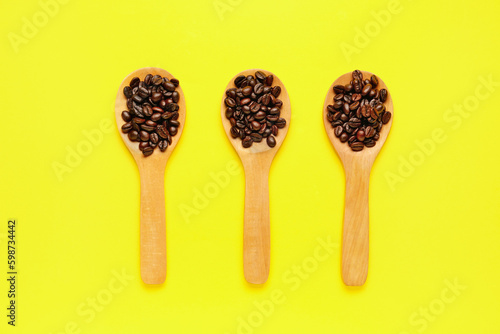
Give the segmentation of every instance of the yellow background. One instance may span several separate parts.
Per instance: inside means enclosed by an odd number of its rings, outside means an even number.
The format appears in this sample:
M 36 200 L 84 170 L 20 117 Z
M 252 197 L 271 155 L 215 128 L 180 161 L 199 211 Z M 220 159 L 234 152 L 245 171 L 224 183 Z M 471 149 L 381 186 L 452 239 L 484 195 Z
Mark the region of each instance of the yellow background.
M 499 202 L 500 189 L 498 135 L 500 92 L 499 2 L 492 1 L 368 1 L 275 1 L 253 0 L 155 1 L 65 1 L 44 21 L 43 6 L 37 1 L 3 1 L 0 17 L 1 147 L 0 151 L 1 333 L 386 333 L 500 333 Z M 348 289 L 341 281 L 339 247 L 319 261 L 315 254 L 321 240 L 341 241 L 344 183 L 342 167 L 325 134 L 321 115 L 324 97 L 334 78 L 357 68 L 378 74 L 388 86 L 394 99 L 395 117 L 390 135 L 372 171 L 370 189 L 370 268 L 366 286 Z M 135 164 L 114 127 L 114 100 L 119 83 L 129 72 L 144 66 L 161 66 L 179 78 L 188 103 L 185 131 L 166 169 L 166 190 L 168 269 L 166 285 L 145 287 L 139 276 L 139 178 Z M 228 164 L 241 165 L 223 130 L 220 119 L 220 100 L 228 80 L 241 70 L 258 67 L 274 72 L 284 82 L 291 99 L 292 117 L 289 133 L 270 170 L 270 189 L 272 246 L 270 279 L 263 287 L 246 284 L 242 269 L 243 172 L 227 173 Z M 6 325 L 6 224 L 10 217 L 18 220 L 18 315 L 16 329 Z M 101 131 L 102 140 L 92 144 L 87 155 L 59 179 L 53 164 L 67 164 L 68 151 L 84 147 L 88 141 L 83 131 Z M 25 20 L 39 24 L 38 30 L 15 48 L 9 39 L 23 34 Z M 212 173 L 230 175 L 228 183 L 214 187 Z M 381 25 L 372 12 L 395 10 Z M 113 274 L 121 271 L 132 277 L 122 287 Z M 434 131 L 442 131 L 446 140 L 429 144 Z M 449 109 L 465 104 L 470 111 L 460 116 Z M 100 303 L 92 319 L 88 302 L 94 298 Z M 498 83 L 488 90 L 479 77 Z M 188 217 L 180 210 L 187 207 L 198 211 Z M 341 49 L 349 45 L 357 50 L 349 56 Z M 297 265 L 309 276 L 292 274 Z M 416 142 L 428 143 L 425 154 Z M 455 283 L 461 286 L 454 292 L 448 288 Z M 113 127 L 100 130 L 101 121 Z M 268 308 L 261 312 L 255 303 Z

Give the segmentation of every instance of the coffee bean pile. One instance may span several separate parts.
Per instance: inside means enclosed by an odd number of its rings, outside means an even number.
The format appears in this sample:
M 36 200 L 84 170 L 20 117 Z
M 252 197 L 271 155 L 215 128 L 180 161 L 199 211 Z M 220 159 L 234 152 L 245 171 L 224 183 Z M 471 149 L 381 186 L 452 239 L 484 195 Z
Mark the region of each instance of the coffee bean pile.
M 387 99 L 388 93 L 386 89 L 377 90 L 378 82 L 377 76 L 373 75 L 369 78 L 363 78 L 362 71 L 356 70 L 352 72 L 352 79 L 348 85 L 336 85 L 332 88 L 335 94 L 332 105 L 327 106 L 328 113 L 327 118 L 332 125 L 334 129 L 335 136 L 339 138 L 342 143 L 347 143 L 353 151 L 360 151 L 367 147 L 373 147 L 380 136 L 380 132 L 384 124 L 388 123 L 391 118 L 391 112 L 385 109 L 385 103 Z
M 122 132 L 128 134 L 128 138 L 133 142 L 139 142 L 139 148 L 145 157 L 150 156 L 157 146 L 163 153 L 172 142 L 172 137 L 177 134 L 180 123 L 178 120 L 179 114 L 179 94 L 176 90 L 179 84 L 178 80 L 174 78 L 170 80 L 168 78 L 157 75 L 147 74 L 142 82 L 137 76 L 131 80 L 129 86 L 124 87 L 123 92 L 127 100 L 127 106 L 128 110 L 122 112 L 121 116 L 125 123 L 122 127 Z
M 278 98 L 282 89 L 278 86 L 272 86 L 274 77 L 271 75 L 266 76 L 262 71 L 256 71 L 255 76 L 251 75 L 247 76 L 239 75 L 234 81 L 235 88 L 231 88 L 226 91 L 225 105 L 227 106 L 225 114 L 231 125 L 230 135 L 234 138 L 241 138 L 243 148 L 250 148 L 254 142 L 259 143 L 265 139 L 268 146 L 272 148 L 276 145 L 276 137 L 279 129 L 286 127 L 286 120 L 280 117 L 281 109 L 283 102 Z

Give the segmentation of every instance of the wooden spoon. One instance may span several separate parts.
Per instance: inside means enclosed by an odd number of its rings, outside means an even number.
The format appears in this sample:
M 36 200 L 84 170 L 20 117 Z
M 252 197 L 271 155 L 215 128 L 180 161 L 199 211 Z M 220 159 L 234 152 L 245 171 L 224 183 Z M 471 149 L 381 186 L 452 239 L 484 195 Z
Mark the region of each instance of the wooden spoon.
M 139 170 L 141 183 L 140 241 L 140 253 L 141 275 L 143 282 L 147 284 L 160 284 L 164 282 L 166 277 L 166 233 L 164 187 L 164 175 L 167 162 L 178 142 L 184 126 L 186 113 L 184 95 L 180 86 L 175 89 L 180 95 L 179 103 L 179 119 L 180 124 L 177 135 L 172 137 L 172 142 L 164 153 L 156 148 L 151 156 L 144 157 L 138 146 L 139 142 L 131 142 L 126 135 L 120 130 L 124 122 L 121 116 L 122 111 L 127 110 L 126 99 L 123 93 L 123 88 L 128 85 L 133 77 L 139 77 L 142 81 L 147 74 L 158 75 L 172 79 L 172 75 L 163 69 L 151 67 L 145 67 L 131 73 L 124 79 L 119 88 L 115 104 L 115 115 L 118 128 L 123 141 L 136 161 Z
M 391 128 L 394 112 L 391 94 L 382 80 L 378 77 L 378 89 L 386 88 L 389 94 L 384 105 L 392 114 L 390 121 L 382 127 L 379 139 L 374 147 L 369 148 L 365 147 L 362 151 L 353 152 L 347 143 L 343 143 L 335 136 L 333 127 L 327 119 L 327 106 L 333 103 L 334 92 L 333 87 L 338 84 L 345 85 L 351 81 L 351 72 L 341 76 L 333 83 L 328 92 L 324 103 L 323 116 L 325 128 L 330 140 L 343 164 L 346 180 L 345 209 L 343 231 L 342 258 L 342 279 L 347 286 L 360 286 L 365 283 L 368 271 L 369 237 L 369 179 L 372 166 L 377 156 L 385 142 Z M 373 73 L 362 71 L 364 78 L 370 78 Z
M 226 96 L 225 91 L 221 105 L 221 116 L 224 129 L 230 141 L 241 160 L 244 168 L 246 179 L 244 222 L 244 236 L 243 251 L 244 273 L 247 282 L 255 284 L 265 283 L 269 275 L 270 257 L 270 228 L 269 205 L 268 177 L 271 164 L 287 133 L 290 123 L 291 113 L 289 97 L 283 84 L 275 74 L 272 86 L 279 86 L 282 90 L 278 98 L 283 102 L 280 117 L 286 119 L 286 126 L 279 130 L 276 140 L 276 147 L 270 148 L 267 144 L 265 139 L 259 143 L 255 143 L 249 148 L 243 148 L 241 139 L 230 136 L 231 124 L 225 115 L 226 107 L 224 100 Z M 231 80 L 225 89 L 234 88 L 234 79 L 240 75 L 255 75 L 255 71 L 261 71 L 267 76 L 273 73 L 259 69 L 250 69 L 239 73 Z

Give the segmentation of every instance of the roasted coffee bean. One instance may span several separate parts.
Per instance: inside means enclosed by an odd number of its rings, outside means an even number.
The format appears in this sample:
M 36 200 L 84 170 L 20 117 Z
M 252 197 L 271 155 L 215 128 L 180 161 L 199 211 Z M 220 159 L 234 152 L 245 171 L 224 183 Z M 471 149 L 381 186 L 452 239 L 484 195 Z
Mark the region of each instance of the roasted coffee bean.
M 263 82 L 265 80 L 266 76 L 263 72 L 259 71 L 258 70 L 255 74 L 255 76 L 257 79 L 258 80 L 261 82 Z
M 252 146 L 253 142 L 253 141 L 250 136 L 246 136 L 242 141 L 242 145 L 244 148 L 248 148 Z
M 273 135 L 269 135 L 266 140 L 267 145 L 272 148 L 276 146 L 276 140 L 274 136 Z
M 142 113 L 145 117 L 149 117 L 152 116 L 153 112 L 153 110 L 151 106 L 147 104 L 144 104 L 142 108 Z
M 132 123 L 130 122 L 126 122 L 128 123 L 124 123 L 121 128 L 123 133 L 127 133 L 132 130 Z
M 286 119 L 282 118 L 279 118 L 275 123 L 275 125 L 279 128 L 284 128 L 286 125 Z
M 178 127 L 172 126 L 168 128 L 169 133 L 171 136 L 175 136 L 176 135 L 178 131 Z
M 242 75 L 241 75 L 237 77 L 236 77 L 234 81 L 234 83 L 236 87 L 240 87 L 241 83 L 246 79 L 246 77 Z
M 139 134 L 140 140 L 143 141 L 149 141 L 149 137 L 150 137 L 148 132 L 144 131 L 140 131 Z
M 355 151 L 359 151 L 363 150 L 364 146 L 364 144 L 363 143 L 358 141 L 359 142 L 354 142 L 350 145 L 352 150 Z
M 136 130 L 131 130 L 133 131 L 128 132 L 128 138 L 132 141 L 137 141 L 139 134 Z
M 146 147 L 150 146 L 149 143 L 150 142 L 143 142 L 145 141 L 141 142 L 140 141 L 139 148 L 142 152 Z
M 133 93 L 132 92 L 132 88 L 129 86 L 125 86 L 123 90 L 123 92 L 125 96 L 127 99 L 132 97 Z
M 365 147 L 373 147 L 380 136 L 379 134 L 383 125 L 389 122 L 391 117 L 390 111 L 387 111 L 384 103 L 387 99 L 388 92 L 385 88 L 379 89 L 379 79 L 374 75 L 364 79 L 361 71 L 356 70 L 352 72 L 352 81 L 344 86 L 342 85 L 335 85 L 333 89 L 334 94 L 333 104 L 327 106 L 326 117 L 334 129 L 335 136 L 343 143 L 347 142 L 353 151 L 359 151 Z
M 167 83 L 163 83 L 165 84 L 163 85 L 166 90 L 170 92 L 174 92 L 176 87 L 175 86 L 172 82 L 165 82 Z
M 278 132 L 278 127 L 276 125 L 272 125 L 271 127 L 271 131 L 274 136 L 277 136 Z
M 228 96 L 225 100 L 225 104 L 229 107 L 235 107 L 236 105 L 236 103 L 234 99 L 229 97 Z
M 141 124 L 145 123 L 146 119 L 145 118 L 135 117 L 133 118 L 133 122 L 137 124 Z
M 142 151 L 144 156 L 146 157 L 152 155 L 154 151 L 154 148 L 150 146 L 148 146 Z
M 253 132 L 253 133 L 250 134 L 250 136 L 253 142 L 261 142 L 263 137 L 262 136 L 261 134 Z
M 131 88 L 134 88 L 138 86 L 140 82 L 140 79 L 137 77 L 135 77 L 131 79 L 130 84 L 129 84 Z
M 365 139 L 365 141 L 363 142 L 366 147 L 371 147 L 375 146 L 376 142 L 375 140 L 371 139 Z
M 387 90 L 385 89 L 381 89 L 379 93 L 380 97 L 380 101 L 384 103 L 386 101 L 387 97 Z
M 127 111 L 123 111 L 121 115 L 123 120 L 126 122 L 128 122 L 132 119 L 132 115 Z
M 367 126 L 365 130 L 365 137 L 367 138 L 371 138 L 375 135 L 376 131 L 373 127 L 369 126 Z
M 387 111 L 385 111 L 382 116 L 382 122 L 383 124 L 387 124 L 391 118 L 391 113 Z
M 160 140 L 158 144 L 158 148 L 159 148 L 161 152 L 163 152 L 167 149 L 168 145 L 169 144 L 167 140 Z
M 336 85 L 333 87 L 333 91 L 337 94 L 343 94 L 345 90 L 345 86 L 341 85 Z
M 265 85 L 268 86 L 272 86 L 273 80 L 274 79 L 273 75 L 270 75 L 266 77 L 265 81 Z
M 356 133 L 357 140 L 362 142 L 363 141 L 365 140 L 365 131 L 361 130 L 358 130 Z
M 161 118 L 162 114 L 160 113 L 153 113 L 151 116 L 151 120 L 155 122 L 159 121 Z
M 281 87 L 279 86 L 275 86 L 274 88 L 273 86 L 272 92 L 271 92 L 274 97 L 278 97 L 280 95 L 281 91 Z
M 230 133 L 233 138 L 235 138 L 239 137 L 239 129 L 233 126 L 234 127 L 231 127 Z
M 343 132 L 343 127 L 339 125 L 340 126 L 335 127 L 334 132 L 334 133 L 336 137 L 340 137 L 340 136 Z
M 155 132 L 153 133 L 151 133 L 150 136 L 150 140 L 153 144 L 157 144 L 159 140 L 159 137 L 157 133 Z
M 357 102 L 353 102 L 350 106 L 349 108 L 352 112 L 352 110 L 357 110 L 359 106 L 359 101 L 355 101 Z

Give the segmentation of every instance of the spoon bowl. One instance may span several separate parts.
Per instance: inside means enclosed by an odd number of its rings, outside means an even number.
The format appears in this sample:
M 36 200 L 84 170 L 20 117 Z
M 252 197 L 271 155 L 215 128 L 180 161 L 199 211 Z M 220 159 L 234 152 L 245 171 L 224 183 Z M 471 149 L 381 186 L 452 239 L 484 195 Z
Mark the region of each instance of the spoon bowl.
M 291 114 L 289 97 L 284 85 L 278 77 L 271 72 L 259 69 L 251 69 L 241 72 L 231 79 L 224 92 L 221 105 L 221 117 L 225 133 L 241 160 L 244 168 L 246 180 L 245 193 L 244 232 L 243 252 L 244 274 L 247 282 L 254 284 L 262 284 L 266 282 L 269 274 L 270 258 L 270 227 L 268 177 L 271 164 L 282 143 L 289 129 Z M 262 71 L 266 76 L 273 75 L 273 86 L 278 86 L 282 89 L 279 98 L 283 103 L 280 116 L 286 120 L 286 126 L 280 129 L 276 137 L 276 145 L 272 148 L 267 145 L 266 139 L 247 148 L 243 148 L 241 138 L 233 138 L 230 134 L 231 125 L 225 114 L 226 108 L 224 101 L 226 89 L 235 88 L 234 79 L 241 75 L 255 75 L 255 71 Z
M 369 179 L 372 166 L 387 138 L 390 131 L 394 116 L 393 101 L 389 90 L 383 81 L 378 77 L 378 84 L 377 89 L 385 88 L 388 92 L 386 101 L 384 102 L 385 108 L 393 114 L 388 123 L 382 126 L 379 139 L 373 147 L 366 147 L 361 151 L 356 152 L 351 150 L 350 146 L 346 143 L 342 143 L 334 134 L 334 129 L 327 118 L 328 113 L 327 106 L 332 104 L 335 94 L 332 88 L 336 85 L 347 85 L 351 80 L 351 71 L 337 78 L 330 88 L 326 96 L 323 111 L 323 118 L 326 132 L 344 167 L 346 183 L 345 208 L 343 230 L 342 255 L 342 277 L 345 284 L 349 286 L 360 286 L 365 283 L 368 271 L 369 237 Z M 364 78 L 370 78 L 372 73 L 365 71 L 361 71 Z
M 149 284 L 160 284 L 164 282 L 166 277 L 166 235 L 164 185 L 164 177 L 166 165 L 181 136 L 184 126 L 186 114 L 186 109 L 184 95 L 180 86 L 175 88 L 179 95 L 179 119 L 180 124 L 176 135 L 172 137 L 172 141 L 165 152 L 155 149 L 152 155 L 145 157 L 138 147 L 138 142 L 131 142 L 127 135 L 120 130 L 124 122 L 121 116 L 122 111 L 127 110 L 127 100 L 123 92 L 124 87 L 129 85 L 132 78 L 139 77 L 142 81 L 147 74 L 158 75 L 170 79 L 175 78 L 164 69 L 152 67 L 145 67 L 131 73 L 124 79 L 119 87 L 115 103 L 115 113 L 116 121 L 121 138 L 135 160 L 139 170 L 141 182 L 140 243 L 140 256 L 141 276 L 144 283 Z

